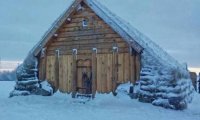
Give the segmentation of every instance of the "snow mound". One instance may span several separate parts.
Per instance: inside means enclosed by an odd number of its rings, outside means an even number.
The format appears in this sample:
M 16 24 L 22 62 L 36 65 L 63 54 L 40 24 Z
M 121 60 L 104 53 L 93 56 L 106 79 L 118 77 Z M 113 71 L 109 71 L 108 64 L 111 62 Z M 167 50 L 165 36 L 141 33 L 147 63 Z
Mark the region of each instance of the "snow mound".
M 41 89 L 42 89 L 48 92 L 52 95 L 53 93 L 53 89 L 51 85 L 46 81 L 43 81 L 39 84 L 41 85 Z
M 138 93 L 139 95 L 138 94 L 139 101 L 144 102 L 152 103 L 153 105 L 160 106 L 167 108 L 176 109 L 181 110 L 187 108 L 188 103 L 191 103 L 193 95 L 194 89 L 194 88 L 190 79 L 185 78 L 177 74 L 176 71 L 171 70 L 167 69 L 162 69 L 162 71 L 160 71 L 160 69 L 155 68 L 151 68 L 151 70 L 148 66 L 148 68 L 144 68 L 141 72 L 141 76 Z M 168 73 L 167 75 L 162 73 Z

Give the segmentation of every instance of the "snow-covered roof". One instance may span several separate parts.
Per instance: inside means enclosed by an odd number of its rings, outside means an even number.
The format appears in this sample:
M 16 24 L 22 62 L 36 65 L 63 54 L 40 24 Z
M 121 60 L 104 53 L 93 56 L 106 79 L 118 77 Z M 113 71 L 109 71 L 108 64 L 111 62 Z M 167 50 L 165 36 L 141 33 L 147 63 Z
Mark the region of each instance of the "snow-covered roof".
M 133 24 L 128 23 L 117 15 L 112 13 L 112 9 L 107 8 L 99 1 L 101 0 L 72 0 L 71 4 L 66 10 L 55 22 L 46 33 L 42 39 L 36 45 L 30 52 L 29 56 L 26 58 L 28 59 L 30 55 L 32 55 L 36 56 L 41 50 L 56 31 L 62 24 L 67 18 L 70 14 L 81 1 L 83 1 L 100 17 L 108 24 L 120 35 L 130 44 L 139 52 L 142 50 L 149 55 L 161 65 L 165 66 L 169 66 L 175 68 L 179 67 L 185 69 L 178 62 L 161 48 L 155 43 L 136 29 Z M 128 12 L 128 11 L 129 10 L 125 11 Z

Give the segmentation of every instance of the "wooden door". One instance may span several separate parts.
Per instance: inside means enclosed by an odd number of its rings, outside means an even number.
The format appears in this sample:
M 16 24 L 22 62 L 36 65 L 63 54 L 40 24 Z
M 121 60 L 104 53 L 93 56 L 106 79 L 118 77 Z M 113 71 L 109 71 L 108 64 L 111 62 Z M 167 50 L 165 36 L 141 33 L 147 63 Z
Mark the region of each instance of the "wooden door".
M 90 59 L 80 59 L 78 60 L 77 61 L 77 92 L 83 94 L 92 94 L 92 60 Z

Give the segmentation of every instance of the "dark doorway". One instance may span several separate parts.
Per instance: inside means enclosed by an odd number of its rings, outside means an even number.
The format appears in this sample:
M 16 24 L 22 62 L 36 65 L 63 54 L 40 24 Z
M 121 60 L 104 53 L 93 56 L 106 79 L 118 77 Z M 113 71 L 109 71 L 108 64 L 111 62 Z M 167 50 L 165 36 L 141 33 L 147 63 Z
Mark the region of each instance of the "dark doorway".
M 90 59 L 82 60 L 84 59 L 80 59 L 78 60 L 77 61 L 77 92 L 83 94 L 92 94 L 92 63 Z

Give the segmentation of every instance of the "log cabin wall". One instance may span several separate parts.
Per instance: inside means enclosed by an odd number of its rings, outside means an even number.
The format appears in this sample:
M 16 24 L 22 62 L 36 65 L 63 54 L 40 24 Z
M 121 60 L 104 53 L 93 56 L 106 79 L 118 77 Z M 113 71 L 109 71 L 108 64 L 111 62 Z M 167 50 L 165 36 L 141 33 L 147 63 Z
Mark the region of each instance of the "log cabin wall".
M 91 60 L 92 74 L 93 84 L 92 88 L 94 93 L 95 88 L 97 92 L 104 93 L 108 93 L 114 91 L 119 84 L 124 83 L 129 81 L 133 83 L 139 78 L 140 70 L 140 54 L 130 52 L 130 46 L 114 31 L 99 17 L 88 7 L 84 4 L 81 4 L 82 8 L 78 9 L 72 14 L 57 32 L 51 40 L 47 43 L 46 48 L 46 52 L 45 57 L 40 57 L 39 63 L 39 79 L 43 79 L 45 78 L 58 89 L 63 92 L 71 93 L 74 89 L 75 84 L 77 88 L 81 81 L 78 80 L 77 83 L 73 81 L 74 79 L 80 79 L 81 77 L 79 73 L 81 69 L 79 63 L 75 63 L 79 60 Z M 74 57 L 73 50 L 77 50 L 77 53 Z M 94 47 L 97 50 L 94 54 Z M 73 62 L 75 58 L 77 61 Z M 116 47 L 118 49 L 112 49 Z M 75 65 L 78 68 L 74 68 Z

